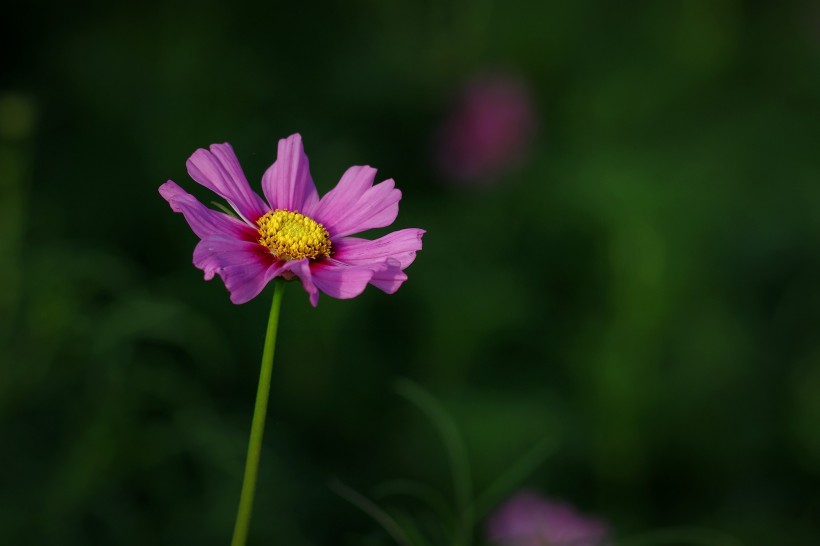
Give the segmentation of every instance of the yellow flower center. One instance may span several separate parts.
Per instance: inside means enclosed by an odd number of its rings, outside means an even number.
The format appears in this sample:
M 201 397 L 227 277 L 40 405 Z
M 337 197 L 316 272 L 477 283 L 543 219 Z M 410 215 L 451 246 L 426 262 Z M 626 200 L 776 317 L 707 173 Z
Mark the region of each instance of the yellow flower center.
M 270 250 L 274 255 L 283 260 L 315 259 L 321 257 L 330 257 L 331 243 L 329 234 L 322 224 L 298 212 L 278 209 L 266 214 L 257 220 L 259 227 L 259 242 Z

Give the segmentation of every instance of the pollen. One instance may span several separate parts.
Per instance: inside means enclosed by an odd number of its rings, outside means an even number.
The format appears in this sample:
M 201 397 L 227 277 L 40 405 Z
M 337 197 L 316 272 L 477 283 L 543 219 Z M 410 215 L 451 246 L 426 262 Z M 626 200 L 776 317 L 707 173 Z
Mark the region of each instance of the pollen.
M 330 256 L 331 248 L 330 235 L 323 225 L 309 217 L 295 211 L 277 209 L 266 214 L 257 221 L 259 228 L 259 242 L 270 250 L 277 258 L 288 261 L 306 259 L 316 259 Z

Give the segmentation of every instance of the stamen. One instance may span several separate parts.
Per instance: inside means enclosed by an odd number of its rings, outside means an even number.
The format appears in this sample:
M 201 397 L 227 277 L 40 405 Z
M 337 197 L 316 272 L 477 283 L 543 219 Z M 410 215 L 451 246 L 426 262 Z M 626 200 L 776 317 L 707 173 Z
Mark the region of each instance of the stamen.
M 278 209 L 265 214 L 256 222 L 259 226 L 260 243 L 265 246 L 278 258 L 284 260 L 316 259 L 320 257 L 330 257 L 331 245 L 329 233 L 322 224 L 298 212 Z

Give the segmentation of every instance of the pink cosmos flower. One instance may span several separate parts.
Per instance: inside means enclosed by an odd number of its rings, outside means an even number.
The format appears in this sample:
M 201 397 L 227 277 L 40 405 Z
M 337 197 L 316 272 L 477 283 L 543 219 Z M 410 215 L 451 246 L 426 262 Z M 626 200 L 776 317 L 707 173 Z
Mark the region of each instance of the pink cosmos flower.
M 579 515 L 572 506 L 560 501 L 546 499 L 532 491 L 523 491 L 514 496 L 493 514 L 487 525 L 487 536 L 492 543 L 504 546 L 604 546 L 609 532 L 607 525 L 600 520 Z
M 486 74 L 475 79 L 467 84 L 458 98 L 455 107 L 439 129 L 437 144 L 437 160 L 444 174 L 455 182 L 471 184 L 487 184 L 521 163 L 527 155 L 536 131 L 536 112 L 530 89 L 522 79 L 502 74 Z
M 174 211 L 182 213 L 194 233 L 201 239 L 194 249 L 193 264 L 203 270 L 206 281 L 219 274 L 236 305 L 255 298 L 272 279 L 298 277 L 315 308 L 321 291 L 333 297 L 343 299 L 357 297 L 369 283 L 387 293 L 394 293 L 407 278 L 403 270 L 414 261 L 424 229 L 401 229 L 373 241 L 351 236 L 365 230 L 389 226 L 396 219 L 401 193 L 390 179 L 374 185 L 376 170 L 368 166 L 353 166 L 346 171 L 337 185 L 320 199 L 310 173 L 300 134 L 279 141 L 277 159 L 262 177 L 263 199 L 251 189 L 231 146 L 227 143 L 211 145 L 210 150 L 198 149 L 187 161 L 188 174 L 196 181 L 228 201 L 239 217 L 209 209 L 170 179 L 158 189 Z

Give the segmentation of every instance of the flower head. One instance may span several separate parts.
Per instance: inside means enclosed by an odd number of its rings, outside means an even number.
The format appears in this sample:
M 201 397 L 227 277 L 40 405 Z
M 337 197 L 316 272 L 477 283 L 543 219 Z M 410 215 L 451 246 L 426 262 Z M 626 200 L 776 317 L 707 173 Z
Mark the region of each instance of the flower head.
M 505 172 L 518 165 L 526 156 L 536 130 L 536 114 L 530 91 L 523 80 L 503 74 L 485 74 L 468 83 L 461 92 L 452 111 L 439 129 L 437 145 L 437 160 L 444 174 L 455 182 L 466 184 L 479 184 L 492 182 Z
M 603 546 L 609 533 L 607 525 L 599 520 L 578 514 L 572 506 L 560 501 L 546 499 L 531 491 L 524 491 L 515 495 L 493 514 L 487 524 L 487 535 L 490 542 L 503 546 Z
M 320 198 L 310 174 L 300 135 L 296 134 L 279 141 L 277 160 L 264 174 L 262 181 L 264 200 L 251 189 L 231 146 L 226 143 L 212 145 L 209 150 L 199 149 L 187 160 L 188 173 L 196 181 L 226 200 L 239 217 L 209 209 L 171 180 L 158 189 L 174 211 L 182 213 L 191 228 L 200 239 L 194 251 L 193 262 L 210 281 L 218 273 L 229 291 L 232 302 L 238 304 L 252 300 L 274 277 L 299 278 L 313 306 L 317 305 L 320 291 L 336 298 L 354 298 L 370 283 L 387 293 L 394 293 L 407 278 L 403 270 L 411 264 L 420 248 L 424 230 L 412 228 L 395 231 L 373 241 L 351 236 L 368 229 L 386 227 L 396 219 L 401 193 L 390 179 L 374 185 L 376 170 L 368 166 L 353 166 L 346 171 L 336 187 Z

